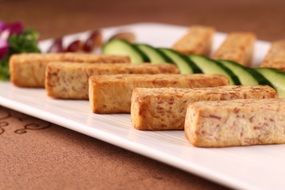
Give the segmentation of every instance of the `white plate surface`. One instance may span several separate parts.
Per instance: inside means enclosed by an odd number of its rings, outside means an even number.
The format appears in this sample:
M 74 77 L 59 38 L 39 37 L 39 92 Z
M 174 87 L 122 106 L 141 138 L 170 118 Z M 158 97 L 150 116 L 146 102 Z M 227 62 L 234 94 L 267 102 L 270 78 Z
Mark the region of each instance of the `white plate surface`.
M 259 190 L 268 189 L 285 189 L 285 182 L 284 178 L 285 174 L 285 145 L 274 145 L 245 147 L 223 148 L 198 148 L 194 147 L 187 142 L 182 131 L 147 132 L 135 130 L 131 126 L 130 114 L 99 115 L 91 113 L 88 101 L 83 101 L 55 100 L 48 97 L 43 89 L 27 89 L 15 87 L 9 83 L 0 82 L 0 105 L 22 112 L 79 132 L 160 161 L 225 185 L 236 188 Z M 184 33 L 187 28 L 178 26 L 149 23 L 137 24 L 103 29 L 105 39 L 106 38 L 118 31 L 124 30 L 133 31 L 137 34 L 139 42 L 149 43 L 155 46 L 161 46 L 168 47 Z M 268 49 L 269 43 L 260 41 L 256 43 L 254 58 L 255 65 L 259 63 Z M 218 47 L 226 35 L 222 33 L 218 33 L 215 37 L 214 42 L 214 50 Z M 84 39 L 88 32 L 69 36 L 66 36 L 65 43 L 77 37 Z M 42 50 L 46 50 L 50 43 L 49 39 L 41 43 Z

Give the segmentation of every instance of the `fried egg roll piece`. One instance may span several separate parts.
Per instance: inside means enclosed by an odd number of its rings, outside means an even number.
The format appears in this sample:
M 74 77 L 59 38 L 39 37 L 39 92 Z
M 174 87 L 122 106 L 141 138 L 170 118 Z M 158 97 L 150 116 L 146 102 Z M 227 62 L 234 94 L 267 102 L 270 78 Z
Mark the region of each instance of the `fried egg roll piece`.
M 194 146 L 203 147 L 217 147 L 240 146 L 254 145 L 271 144 L 280 144 L 285 143 L 285 99 L 261 99 L 257 100 L 253 99 L 245 99 L 241 100 L 221 101 L 206 101 L 189 104 L 187 111 L 185 123 L 185 132 L 188 139 Z
M 212 45 L 212 41 L 214 33 L 215 33 L 215 29 L 211 27 L 201 26 L 192 26 L 185 35 L 181 38 L 173 45 L 173 49 L 174 49 L 184 54 L 189 55 L 194 54 L 203 55 L 207 55 L 210 53 Z
M 94 76 L 90 78 L 89 83 L 89 98 L 91 106 L 93 112 L 98 113 L 130 113 L 131 103 L 131 99 L 132 93 L 135 88 L 158 88 L 167 87 L 188 88 L 211 87 L 228 85 L 228 80 L 225 76 L 219 75 L 205 75 L 201 74 L 185 75 L 174 75 L 161 74 L 159 75 L 130 75 Z
M 67 63 L 61 62 L 63 63 L 50 63 L 47 68 L 46 75 L 46 85 L 45 85 L 48 96 L 56 98 L 65 99 L 88 99 L 88 80 L 90 76 L 103 74 L 107 75 L 118 74 L 158 74 L 162 73 L 175 74 L 179 73 L 179 71 L 175 65 L 171 64 L 142 64 L 138 65 L 132 64 L 89 64 Z
M 238 99 L 251 99 L 274 98 L 277 96 L 276 91 L 272 88 L 268 86 L 223 86 L 219 87 L 187 89 L 175 88 L 158 88 L 154 89 L 146 88 L 138 88 L 134 90 L 132 96 L 131 115 L 133 127 L 140 130 L 180 130 L 184 129 L 184 125 L 187 106 L 190 103 L 201 101 L 227 100 Z
M 252 33 L 238 32 L 240 33 L 230 33 L 222 44 L 214 54 L 213 57 L 214 59 L 227 60 L 233 61 L 243 65 L 249 66 L 251 63 L 252 58 L 253 54 L 255 39 L 256 41 L 256 36 Z
M 79 53 L 51 53 L 47 54 L 33 53 L 26 53 L 22 54 L 18 54 L 12 56 L 9 63 L 10 69 L 10 74 L 12 83 L 20 87 L 44 88 L 45 72 L 48 63 L 58 61 L 56 62 L 62 61 L 82 63 L 124 63 L 130 63 L 129 57 L 125 56 L 115 56 L 99 55 Z
M 266 67 L 278 69 L 282 71 L 285 71 L 285 40 L 280 40 L 282 41 L 279 41 L 272 43 L 271 47 L 268 52 L 262 64 L 261 65 L 262 67 Z

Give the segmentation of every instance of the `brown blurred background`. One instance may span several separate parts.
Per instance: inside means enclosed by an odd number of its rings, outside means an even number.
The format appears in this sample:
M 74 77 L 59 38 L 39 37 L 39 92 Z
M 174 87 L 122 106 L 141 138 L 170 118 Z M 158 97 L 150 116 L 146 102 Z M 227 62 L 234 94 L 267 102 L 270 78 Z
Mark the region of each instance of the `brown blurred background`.
M 50 126 L 45 122 L 23 115 L 0 106 L 0 120 L 4 125 L 5 132 L 0 135 L 0 189 L 135 189 L 223 189 L 223 187 L 206 180 L 144 157 L 55 125 Z M 38 30 L 42 38 L 58 37 L 67 34 L 108 26 L 119 25 L 138 22 L 161 22 L 188 26 L 193 24 L 210 25 L 216 27 L 218 31 L 226 32 L 235 31 L 248 31 L 255 32 L 261 40 L 274 40 L 285 38 L 285 0 L 270 1 L 262 0 L 240 0 L 236 1 L 222 0 L 201 0 L 197 1 L 187 0 L 164 1 L 160 0 L 132 0 L 118 1 L 106 0 L 102 1 L 80 0 L 69 0 L 65 1 L 53 0 L 38 1 L 34 0 L 1 0 L 0 5 L 0 20 L 9 21 L 22 21 L 26 26 Z M 31 122 L 36 123 L 40 126 L 44 126 L 42 130 L 23 130 Z
M 40 1 L 34 0 L 2 0 L 0 6 L 0 18 L 8 21 L 21 20 L 28 26 L 37 29 L 41 34 L 42 38 L 53 37 L 100 27 L 118 25 L 137 22 L 162 22 L 183 25 L 201 24 L 214 26 L 220 31 L 227 32 L 240 30 L 256 32 L 260 39 L 273 40 L 284 38 L 285 1 L 281 0 L 238 0 L 234 1 L 224 0 L 201 0 L 197 1 L 189 0 L 123 0 L 105 0 L 101 1 L 95 0 L 69 0 L 65 1 L 55 0 Z

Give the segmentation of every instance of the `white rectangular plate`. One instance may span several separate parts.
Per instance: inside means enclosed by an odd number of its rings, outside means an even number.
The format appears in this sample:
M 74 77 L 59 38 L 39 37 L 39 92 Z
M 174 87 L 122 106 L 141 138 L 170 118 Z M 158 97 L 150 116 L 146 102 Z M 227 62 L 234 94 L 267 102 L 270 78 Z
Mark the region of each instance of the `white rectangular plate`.
M 284 189 L 285 185 L 285 166 L 284 162 L 285 158 L 285 145 L 274 145 L 245 147 L 223 148 L 197 148 L 188 143 L 184 137 L 184 131 L 147 132 L 135 130 L 131 126 L 130 115 L 126 114 L 102 115 L 92 114 L 87 101 L 77 101 L 55 100 L 48 97 L 43 89 L 30 89 L 18 88 L 8 83 L 0 82 L 0 105 L 22 112 L 76 131 L 138 153 L 201 176 L 228 186 L 236 188 L 260 190 L 265 189 Z M 103 29 L 105 39 L 118 31 L 125 30 L 135 32 L 138 37 L 138 41 L 151 44 L 155 46 L 163 46 L 168 47 L 184 33 L 187 28 L 178 26 L 148 23 Z M 269 47 L 269 43 L 260 41 L 256 45 L 254 57 L 254 63 L 257 64 L 261 61 Z M 214 50 L 219 46 L 226 35 L 221 33 L 217 33 L 214 40 Z M 77 37 L 84 39 L 88 32 L 84 32 L 76 35 L 66 36 L 65 43 Z M 46 40 L 41 43 L 42 50 L 46 50 L 52 41 Z

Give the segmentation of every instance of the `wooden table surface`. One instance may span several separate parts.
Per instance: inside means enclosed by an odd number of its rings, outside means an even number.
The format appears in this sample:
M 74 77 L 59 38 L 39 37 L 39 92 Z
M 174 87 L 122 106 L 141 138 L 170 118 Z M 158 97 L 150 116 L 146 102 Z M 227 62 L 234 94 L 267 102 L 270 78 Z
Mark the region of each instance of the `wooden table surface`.
M 0 107 L 0 189 L 135 189 L 223 189 L 226 188 L 201 178 L 139 155 L 133 153 L 100 141 L 43 121 Z M 185 0 L 167 1 L 139 0 L 135 1 L 129 0 L 121 1 L 103 0 L 105 1 L 77 0 L 60 1 L 56 0 L 41 1 L 31 0 L 0 0 L 0 18 L 5 21 L 22 21 L 26 26 L 31 27 L 39 31 L 42 39 L 52 37 L 58 37 L 69 33 L 73 33 L 101 27 L 140 22 L 161 22 L 188 26 L 193 24 L 210 25 L 215 27 L 220 31 L 226 32 L 235 31 L 248 31 L 255 32 L 259 39 L 274 40 L 285 38 L 285 1 L 247 0 L 232 1 L 222 0 L 199 1 Z

